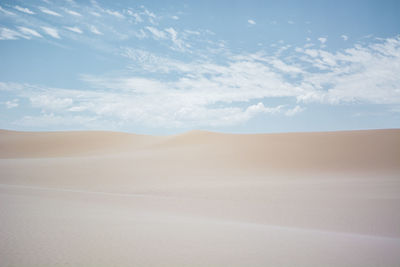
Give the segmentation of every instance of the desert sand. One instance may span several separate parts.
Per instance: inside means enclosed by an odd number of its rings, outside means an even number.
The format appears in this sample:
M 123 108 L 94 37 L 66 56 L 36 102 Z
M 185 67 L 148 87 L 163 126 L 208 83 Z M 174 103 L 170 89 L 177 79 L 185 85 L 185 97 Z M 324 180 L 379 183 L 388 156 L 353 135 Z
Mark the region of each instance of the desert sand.
M 28 132 L 0 131 L 0 266 L 200 266 L 400 266 L 400 129 L 310 133 L 258 134 L 227 134 L 199 131 L 171 136 L 150 136 L 111 132 Z

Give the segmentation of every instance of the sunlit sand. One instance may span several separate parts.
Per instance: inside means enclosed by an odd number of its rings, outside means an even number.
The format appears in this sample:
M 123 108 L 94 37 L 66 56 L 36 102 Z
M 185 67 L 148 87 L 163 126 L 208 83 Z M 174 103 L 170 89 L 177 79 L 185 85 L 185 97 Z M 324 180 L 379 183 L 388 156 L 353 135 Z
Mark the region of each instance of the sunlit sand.
M 111 132 L 24 132 L 0 131 L 0 266 L 399 266 L 400 260 L 400 130 L 372 130 L 366 131 L 240 135 L 195 131 L 179 135 L 160 137 Z

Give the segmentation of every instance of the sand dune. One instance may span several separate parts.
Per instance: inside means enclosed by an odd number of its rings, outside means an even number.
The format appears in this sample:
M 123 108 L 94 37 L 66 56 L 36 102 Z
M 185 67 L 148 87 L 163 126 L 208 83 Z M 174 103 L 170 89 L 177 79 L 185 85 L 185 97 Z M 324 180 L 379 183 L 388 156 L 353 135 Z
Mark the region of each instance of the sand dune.
M 7 131 L 1 130 L 0 138 L 0 266 L 399 266 L 400 259 L 400 130 L 381 130 L 334 132 L 241 135 L 194 131 L 179 135 L 162 137 L 110 132 L 52 132 L 40 133 Z
M 45 133 L 29 132 L 15 132 L 2 130 L 0 134 L 0 158 L 26 158 L 86 156 L 107 156 L 124 153 L 149 152 L 162 156 L 167 152 L 166 158 L 173 158 L 177 160 L 191 160 L 193 164 L 215 161 L 222 165 L 229 165 L 229 169 L 237 167 L 241 169 L 248 167 L 252 169 L 268 169 L 289 171 L 310 170 L 335 170 L 342 171 L 347 170 L 368 171 L 372 170 L 395 171 L 400 171 L 400 130 L 381 130 L 359 131 L 312 133 L 262 134 L 245 135 L 235 134 L 225 134 L 201 131 L 193 131 L 180 135 L 168 137 L 149 136 L 112 132 L 49 132 Z

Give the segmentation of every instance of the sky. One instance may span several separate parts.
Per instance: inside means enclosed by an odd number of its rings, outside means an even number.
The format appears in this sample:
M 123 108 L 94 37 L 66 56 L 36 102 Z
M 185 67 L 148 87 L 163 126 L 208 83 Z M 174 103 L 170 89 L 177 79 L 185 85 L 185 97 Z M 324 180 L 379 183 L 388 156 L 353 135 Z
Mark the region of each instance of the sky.
M 15 1 L 0 0 L 0 128 L 25 131 L 106 130 L 158 135 L 174 134 L 196 129 L 237 133 L 258 133 L 400 128 L 400 12 L 400 1 L 320 1 L 182 1 L 151 1 L 49 0 Z

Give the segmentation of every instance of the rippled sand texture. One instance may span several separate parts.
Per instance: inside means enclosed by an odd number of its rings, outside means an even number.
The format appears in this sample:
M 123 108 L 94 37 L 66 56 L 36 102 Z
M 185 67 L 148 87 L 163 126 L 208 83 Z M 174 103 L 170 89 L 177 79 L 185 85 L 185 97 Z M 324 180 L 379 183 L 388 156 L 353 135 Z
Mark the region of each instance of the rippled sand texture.
M 246 135 L 235 135 L 195 131 L 176 136 L 160 137 L 108 132 L 79 132 L 29 133 L 0 131 L 0 266 L 266 266 L 400 266 L 400 130 L 373 130 L 363 131 Z

